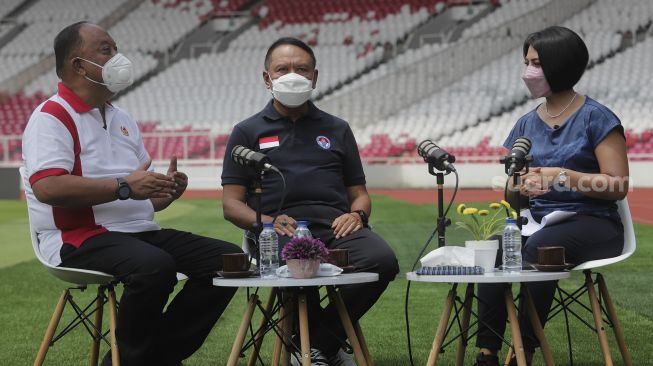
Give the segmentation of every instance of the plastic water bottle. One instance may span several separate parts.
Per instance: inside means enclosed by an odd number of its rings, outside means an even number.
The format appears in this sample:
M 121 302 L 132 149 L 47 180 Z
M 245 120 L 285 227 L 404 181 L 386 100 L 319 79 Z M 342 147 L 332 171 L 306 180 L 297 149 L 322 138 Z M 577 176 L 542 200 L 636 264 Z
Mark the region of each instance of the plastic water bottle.
M 503 250 L 503 271 L 511 273 L 517 273 L 521 271 L 522 265 L 521 242 L 521 232 L 516 223 L 516 220 L 511 218 L 507 218 L 502 240 Z
M 312 235 L 310 231 L 307 226 L 308 225 L 308 221 L 297 221 L 297 227 L 295 230 L 294 237 L 297 238 L 312 238 Z
M 277 233 L 275 231 L 272 223 L 265 223 L 262 231 L 259 237 L 259 248 L 260 254 L 259 269 L 261 278 L 273 279 L 277 278 L 276 271 L 279 266 L 279 257 L 278 250 L 279 242 Z

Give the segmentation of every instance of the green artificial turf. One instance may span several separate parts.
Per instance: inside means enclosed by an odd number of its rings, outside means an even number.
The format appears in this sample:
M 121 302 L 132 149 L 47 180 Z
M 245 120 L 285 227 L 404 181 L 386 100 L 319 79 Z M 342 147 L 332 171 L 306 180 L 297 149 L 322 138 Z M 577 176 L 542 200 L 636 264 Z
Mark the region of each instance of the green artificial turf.
M 25 203 L 20 201 L 0 201 L 0 228 L 2 235 L 0 254 L 0 324 L 0 365 L 26 365 L 32 363 L 57 299 L 66 285 L 48 274 L 34 258 L 29 238 Z M 421 248 L 433 229 L 437 209 L 432 205 L 415 205 L 376 195 L 371 223 L 376 231 L 390 243 L 399 259 L 402 272 L 388 288 L 380 300 L 361 322 L 375 364 L 380 366 L 409 365 L 404 320 L 405 272 L 409 271 Z M 650 264 L 653 259 L 653 252 L 649 243 L 653 240 L 653 227 L 636 224 L 637 252 L 628 260 L 603 270 L 636 366 L 649 364 L 653 349 L 646 334 L 653 334 L 653 309 L 650 305 L 653 299 L 648 281 L 653 278 Z M 223 219 L 220 202 L 216 200 L 181 200 L 157 216 L 159 224 L 240 243 L 243 233 Z M 448 286 L 443 284 L 414 283 L 411 288 L 409 306 L 414 360 L 417 365 L 425 365 Z M 200 350 L 183 364 L 187 366 L 225 365 L 246 303 L 246 290 L 240 290 Z M 45 365 L 87 365 L 91 341 L 83 329 L 77 329 L 55 344 L 48 354 Z M 572 323 L 574 366 L 599 365 L 603 363 L 596 336 L 577 321 Z M 546 331 L 557 364 L 569 364 L 563 318 L 559 317 L 547 324 Z M 461 244 L 467 235 L 452 228 L 447 229 L 447 244 Z M 440 355 L 440 365 L 454 365 L 455 354 L 454 343 Z M 623 364 L 612 333 L 608 330 L 615 365 Z M 563 283 L 563 287 L 570 289 L 582 282 L 582 276 L 577 273 Z M 272 336 L 264 344 L 263 359 L 269 362 Z M 467 352 L 466 364 L 471 364 L 475 351 L 472 340 Z M 73 295 L 81 301 L 91 299 L 93 294 L 89 291 Z M 543 365 L 541 354 L 536 354 L 534 365 Z M 261 301 L 265 302 L 267 292 L 261 291 Z M 244 358 L 238 365 L 246 365 Z M 435 248 L 433 242 L 428 250 Z M 258 325 L 258 316 L 253 323 Z

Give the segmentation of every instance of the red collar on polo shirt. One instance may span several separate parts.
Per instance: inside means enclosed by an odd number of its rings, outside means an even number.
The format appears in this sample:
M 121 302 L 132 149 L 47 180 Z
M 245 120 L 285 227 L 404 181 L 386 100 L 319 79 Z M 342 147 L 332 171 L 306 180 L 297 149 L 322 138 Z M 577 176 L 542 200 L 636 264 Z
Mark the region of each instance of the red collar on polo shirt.
M 87 104 L 76 94 L 70 89 L 61 82 L 58 85 L 58 95 L 62 98 L 78 113 L 84 113 L 88 112 L 94 108 Z M 108 105 L 111 105 L 111 103 L 107 102 Z

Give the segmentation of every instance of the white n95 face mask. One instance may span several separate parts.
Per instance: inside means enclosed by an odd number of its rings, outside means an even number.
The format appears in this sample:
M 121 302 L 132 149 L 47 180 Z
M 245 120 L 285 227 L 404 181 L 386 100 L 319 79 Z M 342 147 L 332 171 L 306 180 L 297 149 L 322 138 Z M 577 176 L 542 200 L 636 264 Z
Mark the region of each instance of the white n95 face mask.
M 296 73 L 288 73 L 276 79 L 270 79 L 272 84 L 272 94 L 275 99 L 285 106 L 290 107 L 298 107 L 305 103 L 311 96 L 313 90 L 312 81 Z
M 121 53 L 116 53 L 113 57 L 106 62 L 103 66 L 91 61 L 78 57 L 80 59 L 96 66 L 102 69 L 102 76 L 103 82 L 99 82 L 86 76 L 86 79 L 97 84 L 106 86 L 109 91 L 116 93 L 121 91 L 133 84 L 133 66 L 131 61 Z

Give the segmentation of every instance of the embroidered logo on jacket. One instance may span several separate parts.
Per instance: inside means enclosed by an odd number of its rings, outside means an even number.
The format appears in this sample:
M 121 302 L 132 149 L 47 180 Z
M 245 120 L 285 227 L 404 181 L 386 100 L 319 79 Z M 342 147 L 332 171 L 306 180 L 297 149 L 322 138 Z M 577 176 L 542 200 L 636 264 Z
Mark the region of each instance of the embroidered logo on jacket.
M 331 145 L 331 143 L 329 139 L 325 136 L 318 136 L 316 139 L 316 141 L 319 147 L 326 150 L 330 149 Z

